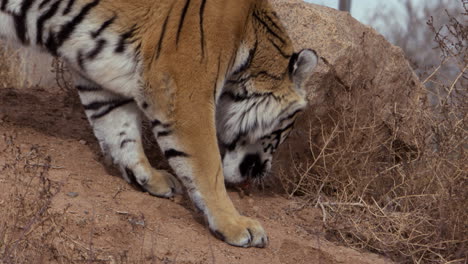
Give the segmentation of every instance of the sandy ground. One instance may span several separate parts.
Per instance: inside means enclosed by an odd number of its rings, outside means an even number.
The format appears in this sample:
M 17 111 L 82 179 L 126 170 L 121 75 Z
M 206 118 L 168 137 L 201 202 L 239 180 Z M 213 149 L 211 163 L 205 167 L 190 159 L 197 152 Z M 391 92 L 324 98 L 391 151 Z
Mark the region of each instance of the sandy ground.
M 326 240 L 320 209 L 303 207 L 300 200 L 288 199 L 280 192 L 269 189 L 253 191 L 250 195 L 241 197 L 239 193 L 231 190 L 230 195 L 240 212 L 261 220 L 269 235 L 270 243 L 266 249 L 232 247 L 214 238 L 205 226 L 203 218 L 194 210 L 189 200 L 182 196 L 171 199 L 160 199 L 138 191 L 119 177 L 117 170 L 105 168 L 96 142 L 80 106 L 76 104 L 76 99 L 59 90 L 45 90 L 41 88 L 20 89 L 0 88 L 0 206 L 4 212 L 0 217 L 0 262 L 11 263 L 289 263 L 293 264 L 306 263 L 392 263 L 383 257 L 336 245 Z M 37 169 L 46 163 L 52 165 L 46 170 Z M 30 153 L 35 153 L 31 160 L 25 161 Z M 29 176 L 26 189 L 23 179 Z M 27 197 L 18 205 L 19 197 Z M 164 166 L 164 162 L 155 162 L 159 166 Z M 30 195 L 35 202 L 28 201 Z

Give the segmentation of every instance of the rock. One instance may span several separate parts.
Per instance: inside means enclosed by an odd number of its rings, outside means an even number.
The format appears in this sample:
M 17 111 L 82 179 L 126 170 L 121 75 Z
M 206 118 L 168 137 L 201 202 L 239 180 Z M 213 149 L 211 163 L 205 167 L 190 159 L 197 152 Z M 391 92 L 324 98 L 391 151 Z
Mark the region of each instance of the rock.
M 418 123 L 417 113 L 421 108 L 425 99 L 423 86 L 411 68 L 402 50 L 390 44 L 385 38 L 370 27 L 363 25 L 345 12 L 296 0 L 270 0 L 273 6 L 282 20 L 297 50 L 308 48 L 315 49 L 322 59 L 307 85 L 309 105 L 305 114 L 301 116 L 296 124 L 296 130 L 282 149 L 279 155 L 279 166 L 290 167 L 291 157 L 311 157 L 311 143 L 313 153 L 318 154 L 335 128 L 339 128 L 332 144 L 339 144 L 338 135 L 349 136 L 343 133 L 344 113 L 355 114 L 355 119 L 346 120 L 351 128 L 354 122 L 361 127 L 369 127 L 376 128 L 370 133 L 355 133 L 353 142 L 367 142 L 372 135 L 374 142 L 387 142 L 391 136 L 391 143 L 396 142 L 405 150 L 412 149 L 415 127 Z M 304 138 L 311 140 L 304 145 Z
M 76 192 L 68 192 L 66 195 L 72 198 L 74 198 L 78 197 L 79 194 Z
M 83 145 L 86 145 L 88 143 L 84 140 L 79 140 L 79 143 Z

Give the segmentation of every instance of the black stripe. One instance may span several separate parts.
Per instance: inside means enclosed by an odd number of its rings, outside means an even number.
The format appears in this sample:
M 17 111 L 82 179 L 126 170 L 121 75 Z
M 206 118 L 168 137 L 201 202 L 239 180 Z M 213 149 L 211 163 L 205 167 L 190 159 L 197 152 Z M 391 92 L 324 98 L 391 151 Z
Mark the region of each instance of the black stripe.
M 92 9 L 93 8 L 99 4 L 100 0 L 94 0 L 94 1 L 87 4 L 82 8 L 78 15 L 73 18 L 72 20 L 62 27 L 60 31 L 57 35 L 57 41 L 59 45 L 59 46 L 72 34 L 76 27 L 77 26 L 83 21 L 86 16 Z M 72 0 L 69 2 L 71 3 L 74 1 Z
M 270 73 L 267 71 L 260 71 L 256 73 L 245 77 L 237 80 L 229 80 L 229 82 L 233 81 L 239 83 L 244 83 L 251 79 L 257 78 L 260 77 L 260 76 L 269 78 L 274 80 L 278 80 L 278 81 L 283 79 L 282 76 L 280 76 Z
M 136 25 L 133 25 L 131 29 L 121 35 L 120 34 L 120 38 L 116 48 L 115 47 L 115 52 L 117 53 L 121 53 L 125 51 L 125 48 L 128 43 L 128 39 L 132 37 L 133 37 L 134 33 L 137 30 Z
M 95 31 L 91 33 L 91 35 L 93 38 L 97 38 L 104 30 L 112 24 L 117 17 L 115 14 L 114 16 L 103 23 L 100 27 L 100 28 Z
M 222 98 L 226 98 L 232 101 L 236 102 L 240 102 L 245 100 L 249 100 L 252 98 L 249 96 L 244 95 L 233 93 L 235 92 L 229 91 L 225 91 L 221 96 Z
M 133 171 L 127 167 L 126 166 L 125 171 L 126 172 L 128 179 L 129 179 L 131 184 L 135 186 L 139 191 L 145 192 L 146 190 L 140 185 L 136 179 L 136 178 Z
M 213 91 L 214 89 L 213 94 L 214 101 L 212 101 L 216 104 L 217 85 L 217 84 L 219 80 L 220 68 L 221 58 L 221 54 L 219 54 L 218 58 L 217 71 L 216 78 L 214 84 Z
M 125 105 L 129 103 L 133 102 L 133 99 L 126 99 L 111 105 L 104 111 L 100 113 L 93 114 L 91 117 L 93 119 L 97 119 L 102 117 L 108 114 L 114 110 L 115 109 Z
M 284 58 L 289 59 L 291 56 L 285 53 L 272 39 L 269 39 L 269 40 L 272 44 Z
M 292 102 L 287 105 L 288 106 L 283 107 L 283 109 L 277 116 L 279 117 L 284 115 L 285 113 L 290 112 L 290 109 L 297 104 L 294 102 Z
M 136 140 L 130 139 L 126 139 L 122 141 L 120 147 L 121 149 L 124 148 L 126 144 L 131 143 L 136 143 Z
M 264 21 L 254 12 L 253 15 L 255 19 L 256 19 L 266 28 L 268 32 L 277 38 L 284 44 L 285 42 L 281 37 L 270 28 L 268 24 Z
M 280 19 L 279 18 L 276 12 L 274 11 L 272 11 L 271 13 L 276 19 Z
M 169 159 L 179 157 L 189 157 L 189 155 L 183 152 L 173 149 L 169 149 L 164 152 L 166 159 Z
M 226 238 L 224 234 L 217 230 L 212 230 L 210 229 L 211 232 L 215 237 L 224 242 L 225 240 L 226 242 Z
M 186 0 L 185 6 L 184 7 L 182 11 L 182 15 L 181 16 L 177 33 L 176 38 L 176 47 L 178 44 L 180 35 L 184 22 L 187 11 L 190 4 L 190 0 Z
M 242 78 L 234 79 L 227 80 L 227 84 L 244 85 L 245 85 L 246 82 L 252 79 L 258 78 L 260 76 L 266 77 L 275 80 L 282 80 L 282 77 L 270 73 L 266 71 L 261 71 L 256 73 Z
M 158 127 L 160 126 L 165 129 L 169 129 L 171 128 L 171 124 L 165 124 L 160 121 L 161 120 L 156 119 L 151 122 L 152 129 L 156 128 L 154 127 Z
M 84 104 L 83 106 L 85 110 L 98 110 L 103 107 L 106 106 L 112 105 L 127 101 L 132 99 L 117 100 L 113 99 L 115 100 L 103 101 L 96 101 L 88 104 Z
M 159 58 L 162 46 L 163 40 L 166 30 L 167 25 L 172 9 L 173 6 L 172 5 L 167 15 L 163 24 L 162 30 L 160 36 L 157 47 L 156 52 L 155 60 L 157 60 Z
M 151 124 L 152 128 L 154 128 L 154 127 L 162 125 L 162 122 L 156 119 L 152 121 Z
M 82 50 L 79 50 L 77 53 L 76 58 L 78 66 L 79 64 L 80 69 L 85 70 L 84 67 L 84 56 Z
M 141 52 L 142 43 L 143 42 L 139 41 L 135 48 L 135 60 L 138 61 L 140 60 L 140 56 Z
M 278 24 L 274 21 L 273 20 L 266 12 L 261 12 L 263 13 L 263 17 L 267 19 L 268 19 L 268 20 L 272 26 L 274 26 L 277 30 L 281 32 L 283 31 L 282 27 L 278 26 Z M 272 15 L 276 17 L 278 20 L 276 13 L 273 12 Z
M 42 33 L 43 34 L 44 23 L 55 15 L 58 9 L 60 4 L 60 0 L 58 0 L 43 14 L 38 18 L 37 23 L 36 42 L 39 46 L 40 45 L 43 43 Z
M 158 132 L 157 137 L 163 137 L 168 136 L 172 134 L 172 131 L 170 130 L 166 131 L 164 131 Z
M 266 148 L 263 148 L 263 152 L 266 153 L 267 153 L 269 149 L 272 149 L 273 151 L 273 145 L 272 144 L 268 144 Z
M 292 78 L 294 74 L 294 67 L 298 59 L 298 53 L 293 53 L 290 59 L 288 66 L 288 71 L 290 79 L 292 79 Z
M 269 99 L 269 97 L 268 96 L 264 96 L 262 99 L 261 97 L 257 100 L 253 101 L 247 110 L 243 110 L 244 112 L 243 116 L 248 116 L 249 113 L 255 106 L 256 110 L 255 112 L 258 112 L 258 107 L 264 103 L 264 101 Z
M 71 10 L 72 7 L 75 1 L 76 0 L 69 0 L 69 1 L 66 7 L 63 12 L 63 16 L 64 15 L 68 14 Z
M 195 200 L 194 203 L 194 205 L 199 212 L 203 213 L 205 212 L 204 208 L 205 208 L 200 200 Z M 197 188 L 193 187 L 191 188 L 187 188 L 187 189 L 189 193 L 192 193 L 197 190 L 195 189 Z
M 193 181 L 190 177 L 186 176 L 181 176 L 180 179 L 185 185 L 185 183 L 189 184 L 193 184 Z
M 87 54 L 87 58 L 89 59 L 93 59 L 103 50 L 105 45 L 106 45 L 107 41 L 104 39 L 99 39 L 97 42 L 96 46 Z
M 257 38 L 255 42 L 253 48 L 249 50 L 249 55 L 248 57 L 239 68 L 232 73 L 232 75 L 235 75 L 243 72 L 247 69 L 249 68 L 256 53 L 258 46 L 258 42 Z
M 42 8 L 50 2 L 52 0 L 43 0 L 39 5 L 40 10 Z
M 28 10 L 31 8 L 35 0 L 24 0 L 21 7 L 19 15 L 15 15 L 13 16 L 15 27 L 16 33 L 19 40 L 24 44 L 28 44 L 27 41 L 27 23 L 26 19 Z
M 98 91 L 102 90 L 102 88 L 98 86 L 90 86 L 80 85 L 76 85 L 75 88 L 80 92 L 89 92 Z
M 200 19 L 200 23 L 201 45 L 202 60 L 204 59 L 205 53 L 205 48 L 204 31 L 203 24 L 204 12 L 206 1 L 207 0 L 202 0 L 202 3 L 201 3 L 199 15 Z
M 274 96 L 274 94 L 270 92 L 263 93 L 259 93 L 241 94 L 236 94 L 230 91 L 225 91 L 221 96 L 226 98 L 226 97 L 232 100 L 232 101 L 239 102 L 246 100 L 256 99 L 260 98 L 269 97 L 269 96 L 274 97 L 277 101 L 278 99 L 278 98 Z
M 276 135 L 277 137 L 281 136 L 281 134 L 287 130 L 292 128 L 294 125 L 294 121 L 293 121 L 283 128 L 281 128 L 272 132 L 271 135 Z
M 299 113 L 303 111 L 302 109 L 298 109 L 286 117 L 281 119 L 280 122 L 281 123 L 286 120 L 291 119 Z
M 8 0 L 2 0 L 2 3 L 0 8 L 3 12 L 6 8 L 7 3 L 8 5 Z
M 244 137 L 244 134 L 240 133 L 241 134 L 238 134 L 236 138 L 230 143 L 224 143 L 223 141 L 223 146 L 230 151 L 233 151 L 236 147 L 238 143 L 241 139 L 242 138 Z
M 57 52 L 58 48 L 69 38 L 76 28 L 84 19 L 87 15 L 93 8 L 99 4 L 100 0 L 95 0 L 87 4 L 81 9 L 78 15 L 77 15 L 70 21 L 63 26 L 62 26 L 60 31 L 54 36 L 52 33 L 47 40 L 46 46 L 53 55 L 58 55 Z

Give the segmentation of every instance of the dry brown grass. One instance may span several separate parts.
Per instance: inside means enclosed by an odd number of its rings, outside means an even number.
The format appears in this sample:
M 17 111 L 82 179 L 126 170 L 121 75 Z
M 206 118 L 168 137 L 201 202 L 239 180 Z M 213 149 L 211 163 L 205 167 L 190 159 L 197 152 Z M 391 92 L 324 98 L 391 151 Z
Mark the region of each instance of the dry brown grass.
M 2 209 L 0 220 L 0 263 L 4 264 L 25 263 L 114 263 L 108 252 L 93 246 L 93 237 L 91 233 L 95 229 L 94 215 L 91 215 L 92 221 L 89 233 L 80 229 L 82 233 L 73 230 L 74 224 L 67 211 L 70 204 L 62 210 L 53 209 L 53 201 L 58 196 L 69 177 L 63 178 L 59 181 L 51 179 L 50 174 L 51 169 L 63 169 L 52 165 L 51 159 L 40 146 L 28 144 L 19 144 L 14 134 L 2 134 L 0 138 L 0 184 L 0 205 Z M 143 259 L 127 261 L 122 260 L 117 263 L 143 263 Z M 81 219 L 79 223 L 82 229 L 87 224 L 86 219 Z M 81 236 L 89 236 L 89 241 Z
M 50 157 L 46 156 L 37 146 L 24 144 L 18 145 L 15 141 L 15 137 L 11 135 L 1 135 L 0 140 L 0 152 L 5 154 L 0 161 L 0 201 L 2 208 L 2 216 L 0 220 L 0 263 L 31 263 L 42 260 L 45 253 L 56 249 L 56 236 L 60 229 L 55 222 L 59 218 L 59 214 L 51 213 L 49 209 L 52 199 L 60 190 L 61 184 L 49 179 L 48 174 L 51 164 Z
M 443 28 L 433 28 L 436 42 L 444 57 L 441 65 L 428 74 L 424 81 L 429 96 L 424 108 L 413 112 L 402 112 L 397 107 L 391 111 L 395 116 L 419 121 L 411 133 L 409 142 L 404 142 L 397 137 L 398 133 L 385 126 L 380 118 L 379 109 L 368 105 L 362 107 L 363 101 L 368 104 L 370 93 L 358 98 L 349 98 L 336 113 L 329 114 L 332 126 L 322 125 L 320 145 L 309 137 L 310 157 L 295 158 L 291 171 L 285 171 L 280 178 L 289 194 L 302 196 L 308 205 L 322 208 L 323 220 L 330 237 L 355 248 L 365 248 L 388 256 L 400 263 L 468 263 L 468 161 L 467 157 L 468 91 L 467 79 L 468 27 L 451 16 L 449 25 Z M 446 72 L 440 69 L 449 64 L 456 71 L 455 78 L 447 78 Z
M 15 86 L 19 83 L 21 78 L 15 74 L 20 70 L 14 67 L 14 65 L 19 65 L 18 62 L 20 59 L 17 53 L 13 52 L 9 49 L 5 47 L 0 45 L 0 56 L 1 60 L 0 65 L 0 88 L 3 88 Z M 16 78 L 11 78 L 14 76 Z
M 70 73 L 62 61 L 52 57 L 44 53 L 35 52 L 25 47 L 21 47 L 2 41 L 0 44 L 0 88 L 12 87 L 19 88 L 25 88 L 33 86 L 53 86 L 68 91 L 73 91 L 71 84 L 71 77 Z

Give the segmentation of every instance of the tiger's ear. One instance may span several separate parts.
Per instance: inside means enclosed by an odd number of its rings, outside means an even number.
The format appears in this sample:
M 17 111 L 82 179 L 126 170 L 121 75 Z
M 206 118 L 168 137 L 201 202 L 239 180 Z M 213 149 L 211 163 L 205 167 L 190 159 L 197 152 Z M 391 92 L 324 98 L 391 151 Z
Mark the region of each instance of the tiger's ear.
M 289 74 L 291 79 L 295 84 L 297 88 L 301 88 L 304 83 L 309 77 L 316 66 L 318 62 L 318 57 L 315 51 L 309 49 L 305 49 L 297 53 L 295 53 L 291 56 L 289 64 Z

